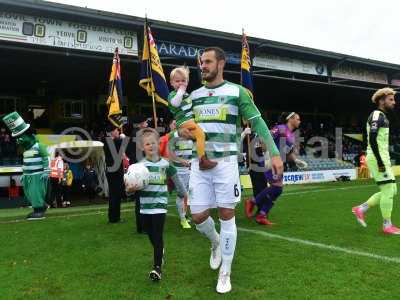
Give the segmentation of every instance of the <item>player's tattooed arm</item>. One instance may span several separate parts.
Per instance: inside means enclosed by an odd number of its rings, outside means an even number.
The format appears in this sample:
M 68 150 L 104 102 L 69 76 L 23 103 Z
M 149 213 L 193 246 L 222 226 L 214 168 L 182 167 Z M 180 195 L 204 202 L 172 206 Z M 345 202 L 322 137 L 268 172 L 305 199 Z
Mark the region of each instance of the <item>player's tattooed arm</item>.
M 378 166 L 380 172 L 385 172 L 385 167 L 382 160 L 379 150 L 378 142 L 377 139 L 378 133 L 382 120 L 382 116 L 380 113 L 378 118 L 376 118 L 376 117 L 372 119 L 370 126 L 369 138 L 369 142 L 372 150 L 376 158 Z
M 378 166 L 380 172 L 385 172 L 385 167 L 383 163 L 382 159 L 380 155 L 379 149 L 377 141 L 377 132 L 373 132 L 371 129 L 369 136 L 369 140 L 370 142 L 371 148 L 376 158 Z

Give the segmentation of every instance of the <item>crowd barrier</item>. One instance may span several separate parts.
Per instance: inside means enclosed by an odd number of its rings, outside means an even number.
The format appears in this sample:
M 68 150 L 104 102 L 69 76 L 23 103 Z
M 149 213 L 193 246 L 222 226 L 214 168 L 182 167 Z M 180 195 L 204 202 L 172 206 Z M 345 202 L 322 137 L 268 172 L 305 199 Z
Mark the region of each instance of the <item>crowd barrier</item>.
M 285 172 L 283 179 L 285 184 L 302 184 L 324 182 L 329 182 L 343 180 L 353 180 L 357 179 L 357 171 L 356 167 L 351 169 L 329 170 L 312 171 L 296 172 Z M 241 175 L 241 184 L 244 189 L 252 188 L 251 180 L 249 175 Z

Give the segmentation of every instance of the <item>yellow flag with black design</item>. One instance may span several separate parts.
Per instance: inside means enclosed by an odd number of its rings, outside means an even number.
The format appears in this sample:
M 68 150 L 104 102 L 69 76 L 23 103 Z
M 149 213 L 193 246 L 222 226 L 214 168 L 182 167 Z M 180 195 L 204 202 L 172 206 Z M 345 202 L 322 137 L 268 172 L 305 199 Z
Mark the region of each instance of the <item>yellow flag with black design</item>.
M 241 64 L 241 85 L 246 88 L 251 96 L 252 99 L 253 97 L 253 87 L 251 69 L 251 64 L 250 51 L 248 43 L 247 38 L 244 32 L 243 31 L 242 39 L 242 43 Z
M 114 55 L 112 68 L 109 81 L 109 92 L 107 100 L 108 114 L 108 118 L 111 123 L 116 126 L 120 128 L 123 126 L 122 108 L 124 104 L 122 90 L 121 71 L 120 60 L 118 52 L 118 48 L 116 48 Z
M 155 100 L 165 105 L 168 105 L 168 96 L 169 92 L 162 66 L 157 49 L 155 41 L 151 32 L 150 26 L 146 22 L 144 28 L 144 38 L 141 68 L 139 85 L 146 90 L 150 97 L 154 92 Z

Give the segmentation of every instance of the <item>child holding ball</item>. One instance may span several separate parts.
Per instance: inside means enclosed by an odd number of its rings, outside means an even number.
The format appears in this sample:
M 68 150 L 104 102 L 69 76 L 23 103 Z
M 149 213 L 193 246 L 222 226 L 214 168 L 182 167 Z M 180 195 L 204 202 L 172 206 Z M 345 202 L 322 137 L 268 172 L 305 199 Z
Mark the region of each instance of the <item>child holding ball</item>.
M 138 192 L 140 200 L 140 212 L 143 218 L 143 229 L 148 233 L 149 239 L 154 249 L 154 265 L 149 274 L 149 278 L 153 281 L 160 281 L 162 273 L 161 270 L 164 254 L 163 231 L 167 210 L 168 200 L 167 178 L 171 178 L 176 186 L 177 192 L 180 197 L 187 197 L 187 192 L 185 188 L 178 178 L 176 168 L 171 165 L 168 161 L 160 157 L 159 150 L 159 134 L 151 128 L 147 129 L 143 129 L 140 136 L 138 145 L 144 152 L 145 158 L 139 162 L 144 164 L 150 172 L 149 184 L 138 191 L 138 185 L 131 184 L 125 179 L 126 192 Z

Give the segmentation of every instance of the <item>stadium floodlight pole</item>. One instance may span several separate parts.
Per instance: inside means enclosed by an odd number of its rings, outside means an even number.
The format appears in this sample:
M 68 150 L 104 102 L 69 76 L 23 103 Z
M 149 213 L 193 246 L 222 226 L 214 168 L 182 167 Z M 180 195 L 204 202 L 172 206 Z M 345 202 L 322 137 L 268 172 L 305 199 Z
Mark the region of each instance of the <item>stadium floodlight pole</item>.
M 152 98 L 153 113 L 154 123 L 154 128 L 157 129 L 157 119 L 156 108 L 154 90 L 154 84 L 152 74 L 152 65 L 151 52 L 149 34 L 149 30 L 148 32 L 149 27 L 148 23 L 147 14 L 145 16 L 145 30 L 147 45 L 149 58 L 149 62 L 147 68 L 148 75 L 150 75 L 151 81 L 150 79 L 150 83 Z

